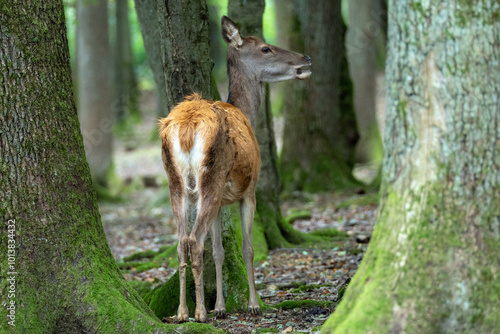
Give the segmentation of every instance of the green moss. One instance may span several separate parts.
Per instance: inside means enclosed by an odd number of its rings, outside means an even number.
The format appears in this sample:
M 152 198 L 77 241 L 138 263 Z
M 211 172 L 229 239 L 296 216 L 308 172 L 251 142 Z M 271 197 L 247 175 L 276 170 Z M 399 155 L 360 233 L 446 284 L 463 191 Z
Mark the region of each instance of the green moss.
M 341 209 L 342 208 L 347 208 L 351 206 L 365 206 L 373 204 L 378 204 L 379 200 L 379 194 L 377 193 L 374 193 L 370 194 L 359 196 L 354 197 L 337 204 L 337 208 Z
M 339 241 L 344 240 L 350 236 L 346 232 L 337 230 L 338 229 L 330 228 L 322 228 L 324 229 L 320 229 L 310 232 L 309 234 L 313 236 L 317 236 L 325 238 L 322 240 L 328 242 Z
M 147 294 L 153 289 L 153 285 L 151 282 L 137 281 L 129 281 L 129 283 L 138 293 L 143 299 L 146 294 Z
M 167 282 L 155 288 L 144 296 L 144 300 L 149 307 L 159 319 L 170 316 L 176 315 L 179 304 L 180 294 L 179 275 L 178 270 Z M 190 265 L 187 267 L 186 274 L 186 291 L 194 291 L 194 278 L 193 278 Z M 195 306 L 195 296 L 191 293 L 187 293 L 186 301 L 190 316 L 194 316 Z
M 123 261 L 128 262 L 140 259 L 149 259 L 154 257 L 159 253 L 156 251 L 150 250 L 146 250 L 144 251 L 138 252 L 127 257 L 123 258 Z
M 299 220 L 310 219 L 312 215 L 310 211 L 308 210 L 299 210 L 293 212 L 284 218 L 285 222 L 286 223 L 291 224 L 297 220 Z
M 168 267 L 173 268 L 178 267 L 178 263 L 177 248 L 178 243 L 177 243 L 173 245 L 160 248 L 157 255 L 153 257 L 153 261 L 159 263 L 164 263 L 168 264 Z

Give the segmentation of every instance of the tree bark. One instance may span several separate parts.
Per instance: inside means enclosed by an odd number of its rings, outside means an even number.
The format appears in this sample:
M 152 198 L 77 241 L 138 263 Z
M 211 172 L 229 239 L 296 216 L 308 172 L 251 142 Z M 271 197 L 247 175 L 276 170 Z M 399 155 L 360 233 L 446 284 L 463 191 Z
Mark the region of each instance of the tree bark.
M 87 159 L 93 177 L 97 184 L 106 186 L 108 173 L 112 163 L 112 108 L 111 78 L 108 30 L 107 1 L 103 0 L 92 2 L 80 0 L 77 3 L 78 34 L 77 32 L 78 70 L 78 107 L 81 129 L 83 135 Z
M 213 62 L 210 56 L 210 45 L 208 21 L 208 8 L 205 0 L 193 0 L 186 2 L 172 2 L 159 0 L 156 2 L 161 34 L 161 56 L 167 89 L 166 94 L 169 110 L 186 96 L 196 92 L 209 99 L 213 98 L 214 94 L 211 76 Z M 247 309 L 249 292 L 248 283 L 241 248 L 241 244 L 231 218 L 231 213 L 229 207 L 224 207 L 222 217 L 222 240 L 225 255 L 223 269 L 223 278 L 226 301 L 226 309 L 228 313 Z M 158 317 L 176 315 L 179 302 L 179 277 L 176 273 L 168 282 L 158 287 L 146 296 L 147 303 Z M 211 237 L 207 236 L 204 251 L 204 266 L 205 296 L 206 308 L 210 310 L 214 309 L 216 298 L 216 286 L 215 265 L 213 260 Z M 194 313 L 195 306 L 194 289 L 194 281 L 189 267 L 187 273 L 187 302 L 190 315 Z M 190 231 L 195 219 L 191 219 L 188 231 Z M 196 217 L 193 211 L 192 218 Z
M 353 97 L 356 116 L 360 138 L 357 144 L 355 157 L 357 162 L 365 163 L 375 161 L 381 162 L 383 152 L 382 141 L 376 117 L 376 58 L 377 54 L 376 49 L 376 40 L 377 36 L 383 34 L 383 27 L 382 16 L 387 15 L 377 10 L 379 0 L 349 0 L 349 26 L 347 36 L 347 46 L 349 69 L 353 84 Z
M 338 190 L 356 184 L 351 172 L 354 162 L 354 147 L 358 137 L 352 104 L 351 85 L 348 75 L 342 73 L 347 71 L 344 46 L 344 32 L 340 10 L 340 0 L 326 0 L 310 2 L 302 0 L 295 0 L 294 5 L 294 14 L 292 18 L 291 49 L 311 55 L 313 64 L 313 74 L 307 81 L 290 83 L 285 104 L 285 122 L 283 147 L 280 169 L 286 191 L 302 190 L 312 192 L 324 190 Z
M 196 92 L 207 98 L 212 98 L 214 94 L 211 78 L 211 72 L 213 65 L 213 61 L 210 56 L 208 18 L 208 9 L 205 0 L 193 0 L 181 2 L 174 2 L 157 0 L 157 13 L 160 24 L 161 57 L 166 88 L 165 92 L 168 110 L 170 110 L 187 95 Z
M 384 138 L 385 149 L 380 207 L 376 227 L 367 253 L 340 306 L 323 328 L 323 333 L 498 333 L 500 326 L 498 311 L 500 307 L 499 261 L 500 243 L 500 112 L 500 71 L 498 47 L 500 40 L 499 1 L 428 3 L 408 0 L 390 2 L 389 43 L 387 66 L 387 115 Z
M 131 41 L 128 0 L 117 0 L 115 9 L 116 25 L 114 56 L 114 77 L 115 99 L 113 106 L 114 117 L 117 122 L 122 122 L 128 118 L 132 114 L 139 114 L 138 103 L 139 94 L 137 80 L 134 69 L 134 62 Z
M 164 325 L 155 317 L 135 291 L 128 284 L 117 267 L 107 243 L 101 222 L 87 162 L 72 92 L 70 63 L 62 1 L 0 2 L 0 148 L 1 219 L 0 250 L 2 256 L 0 270 L 1 307 L 0 312 L 0 330 L 16 333 L 152 333 L 193 332 L 193 325 Z M 201 325 L 210 331 L 214 327 Z
M 135 0 L 135 7 L 137 14 L 144 43 L 145 49 L 150 66 L 152 70 L 157 89 L 159 105 L 158 110 L 158 116 L 165 117 L 168 113 L 166 98 L 166 87 L 161 58 L 160 41 L 160 34 L 157 10 L 156 9 L 156 0 Z

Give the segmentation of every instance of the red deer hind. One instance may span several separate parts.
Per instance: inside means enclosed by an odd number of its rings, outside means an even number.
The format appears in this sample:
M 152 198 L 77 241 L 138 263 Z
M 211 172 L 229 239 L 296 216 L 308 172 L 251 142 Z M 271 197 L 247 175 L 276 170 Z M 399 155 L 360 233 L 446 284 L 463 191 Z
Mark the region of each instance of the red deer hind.
M 243 241 L 243 252 L 249 284 L 249 313 L 259 314 L 260 310 L 255 288 L 253 269 L 253 248 L 251 242 L 251 233 L 255 208 L 255 190 L 261 163 L 258 144 L 254 132 L 261 100 L 263 83 L 294 79 L 307 79 L 311 73 L 306 67 L 311 65 L 311 59 L 307 56 L 270 45 L 256 37 L 241 37 L 238 29 L 233 21 L 223 15 L 222 20 L 222 34 L 224 41 L 228 44 L 227 59 L 229 82 L 229 95 L 227 103 L 203 99 L 197 94 L 188 96 L 172 110 L 168 116 L 160 120 L 160 134 L 162 141 L 162 158 L 168 178 L 172 209 L 177 224 L 179 240 L 178 249 L 180 284 L 180 303 L 177 316 L 179 322 L 188 321 L 188 310 L 186 302 L 186 270 L 189 251 L 196 290 L 196 300 L 195 321 L 206 322 L 207 316 L 204 299 L 203 276 L 203 255 L 204 243 L 208 230 L 212 232 L 214 261 L 216 266 L 217 293 L 215 316 L 225 316 L 225 306 L 222 285 L 222 269 L 224 253 L 221 237 L 220 207 L 239 201 L 240 205 Z M 187 228 L 191 206 L 195 206 L 197 214 L 193 228 L 188 235 Z

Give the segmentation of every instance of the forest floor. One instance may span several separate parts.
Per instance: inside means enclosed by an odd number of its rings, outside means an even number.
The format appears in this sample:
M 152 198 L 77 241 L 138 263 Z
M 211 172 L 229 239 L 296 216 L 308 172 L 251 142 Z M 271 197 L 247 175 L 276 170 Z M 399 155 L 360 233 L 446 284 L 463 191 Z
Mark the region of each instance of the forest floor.
M 261 316 L 253 317 L 245 313 L 228 314 L 224 319 L 213 317 L 209 312 L 209 323 L 230 333 L 315 333 L 333 311 L 342 297 L 345 288 L 356 271 L 365 253 L 374 226 L 378 200 L 377 194 L 333 193 L 313 194 L 296 193 L 282 201 L 282 212 L 285 217 L 297 211 L 305 211 L 310 213 L 290 223 L 298 230 L 305 232 L 326 228 L 334 228 L 347 233 L 348 237 L 326 249 L 298 248 L 276 249 L 271 251 L 266 259 L 255 265 L 255 276 L 258 293 L 262 301 L 270 306 Z M 115 187 L 122 200 L 112 202 L 106 201 L 99 203 L 104 228 L 112 253 L 119 264 L 128 256 L 145 251 L 157 251 L 162 247 L 175 245 L 177 241 L 177 232 L 169 202 L 167 180 L 161 161 L 159 141 L 151 140 L 155 121 L 152 115 L 141 126 L 135 127 L 131 136 L 123 135 L 115 140 L 113 157 L 116 175 Z M 156 268 L 141 271 L 133 267 L 123 271 L 126 279 L 138 285 L 147 283 L 148 290 L 165 282 L 178 270 L 165 263 Z M 373 178 L 373 169 L 362 167 L 357 170 L 361 178 Z M 165 322 L 175 322 L 175 317 L 161 319 Z
M 256 264 L 255 275 L 258 293 L 263 302 L 271 306 L 262 316 L 252 317 L 245 313 L 230 314 L 224 319 L 211 317 L 209 323 L 230 333 L 288 333 L 293 332 L 314 333 L 334 310 L 342 296 L 343 291 L 354 274 L 366 250 L 373 228 L 377 206 L 374 194 L 347 196 L 326 193 L 317 195 L 303 195 L 298 199 L 284 201 L 282 207 L 285 214 L 300 210 L 310 211 L 310 216 L 292 223 L 296 229 L 306 232 L 328 227 L 347 232 L 349 237 L 328 249 L 292 248 L 272 250 L 266 260 Z M 163 246 L 173 245 L 177 242 L 176 229 L 172 215 L 167 204 L 160 207 L 152 205 L 163 189 L 153 187 L 129 193 L 129 201 L 118 203 L 101 203 L 100 208 L 106 235 L 115 258 L 119 261 L 125 257 L 141 251 L 150 250 L 156 251 Z M 128 281 L 151 282 L 153 287 L 166 282 L 177 269 L 165 265 L 141 272 L 133 269 L 123 272 Z M 174 322 L 174 317 L 163 321 Z

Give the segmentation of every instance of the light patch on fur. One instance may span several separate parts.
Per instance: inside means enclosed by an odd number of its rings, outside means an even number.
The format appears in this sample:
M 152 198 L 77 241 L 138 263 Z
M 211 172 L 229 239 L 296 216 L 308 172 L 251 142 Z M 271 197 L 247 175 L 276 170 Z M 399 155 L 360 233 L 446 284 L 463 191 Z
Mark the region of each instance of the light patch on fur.
M 170 140 L 172 144 L 173 154 L 173 158 L 178 168 L 184 183 L 186 190 L 192 193 L 198 193 L 199 189 L 199 176 L 203 169 L 202 163 L 204 159 L 204 137 L 198 132 L 196 132 L 194 138 L 194 143 L 188 152 L 184 152 L 179 141 L 178 128 L 172 134 Z M 194 181 L 194 187 L 190 188 L 189 185 L 193 182 L 189 182 L 190 178 Z

